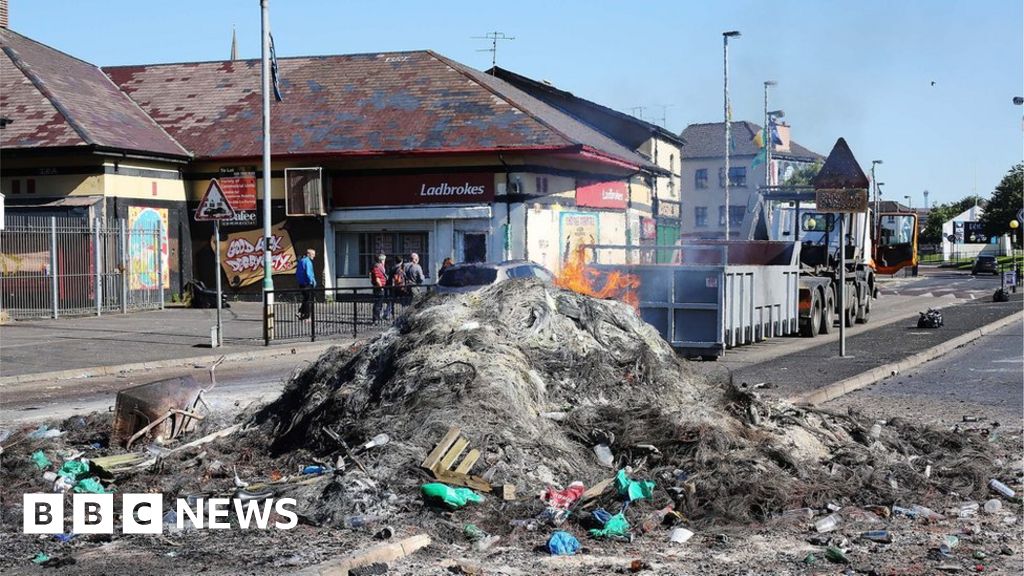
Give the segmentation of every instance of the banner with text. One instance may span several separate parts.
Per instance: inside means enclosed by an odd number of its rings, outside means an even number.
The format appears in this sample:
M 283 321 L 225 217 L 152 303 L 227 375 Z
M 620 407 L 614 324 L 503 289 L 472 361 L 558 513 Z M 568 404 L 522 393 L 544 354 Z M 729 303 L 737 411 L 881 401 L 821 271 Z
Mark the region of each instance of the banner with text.
M 256 229 L 229 234 L 221 243 L 221 265 L 230 285 L 236 288 L 243 287 L 262 280 L 264 263 L 264 243 L 262 229 Z M 296 257 L 290 236 L 282 222 L 271 228 L 271 243 L 273 274 L 285 274 L 295 270 L 297 263 Z M 211 249 L 215 249 L 215 238 L 211 235 L 210 243 Z
M 257 224 L 257 183 L 255 167 L 237 167 L 233 168 L 221 168 L 217 180 L 223 194 L 235 213 L 233 218 L 221 221 L 221 226 L 253 226 Z
M 332 193 L 335 207 L 396 206 L 423 204 L 449 204 L 488 203 L 494 200 L 494 175 L 490 173 L 456 173 L 452 174 L 429 174 L 382 176 L 337 176 L 332 179 Z
M 590 182 L 580 180 L 577 184 L 576 199 L 576 205 L 582 207 L 617 209 L 623 209 L 627 208 L 628 191 L 627 184 L 622 181 Z

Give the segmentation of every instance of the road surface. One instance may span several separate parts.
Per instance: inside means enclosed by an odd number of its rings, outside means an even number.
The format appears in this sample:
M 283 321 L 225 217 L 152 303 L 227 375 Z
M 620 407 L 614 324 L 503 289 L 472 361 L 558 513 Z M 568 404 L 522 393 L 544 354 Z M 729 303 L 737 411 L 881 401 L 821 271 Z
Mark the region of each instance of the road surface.
M 1023 323 L 1017 322 L 997 332 L 983 337 L 943 357 L 924 364 L 914 370 L 885 380 L 869 388 L 855 392 L 822 405 L 826 409 L 840 411 L 852 409 L 883 419 L 899 416 L 919 422 L 947 427 L 963 423 L 965 416 L 984 422 L 997 422 L 1011 430 L 1021 429 L 1024 398 L 1022 339 Z

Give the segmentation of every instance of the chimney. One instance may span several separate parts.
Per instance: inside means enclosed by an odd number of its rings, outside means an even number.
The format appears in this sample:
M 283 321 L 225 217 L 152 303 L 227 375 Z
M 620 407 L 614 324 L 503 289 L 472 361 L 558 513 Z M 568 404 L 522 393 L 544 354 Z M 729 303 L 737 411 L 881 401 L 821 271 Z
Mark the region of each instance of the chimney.
M 9 25 L 8 0 L 0 0 L 0 28 L 8 29 Z

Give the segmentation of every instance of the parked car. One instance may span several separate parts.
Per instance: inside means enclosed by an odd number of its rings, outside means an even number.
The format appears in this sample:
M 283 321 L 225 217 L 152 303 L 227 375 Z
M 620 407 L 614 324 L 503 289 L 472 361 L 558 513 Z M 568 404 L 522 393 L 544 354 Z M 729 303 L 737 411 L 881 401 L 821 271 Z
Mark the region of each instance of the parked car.
M 972 275 L 976 275 L 979 273 L 990 273 L 997 276 L 999 273 L 996 257 L 992 256 L 978 256 L 975 260 L 972 266 L 971 273 Z
M 447 269 L 438 280 L 436 290 L 443 293 L 459 293 L 473 291 L 514 278 L 538 278 L 545 282 L 550 282 L 554 281 L 554 275 L 544 267 L 526 260 L 513 260 L 497 263 L 468 263 L 455 265 Z

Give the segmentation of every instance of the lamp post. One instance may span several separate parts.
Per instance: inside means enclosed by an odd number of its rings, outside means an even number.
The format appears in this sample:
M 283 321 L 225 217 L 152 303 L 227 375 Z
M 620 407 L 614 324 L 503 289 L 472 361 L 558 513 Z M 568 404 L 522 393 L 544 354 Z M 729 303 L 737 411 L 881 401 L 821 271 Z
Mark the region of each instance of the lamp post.
M 913 210 L 912 203 L 912 197 L 908 195 L 905 195 L 904 198 L 907 202 L 908 209 Z
M 771 138 L 769 126 L 770 118 L 768 108 L 768 95 L 769 87 L 777 85 L 777 81 L 768 80 L 764 82 L 764 117 L 763 132 L 765 139 L 764 143 L 765 149 L 765 186 L 771 186 L 771 180 L 770 175 L 771 173 Z
M 724 177 L 725 183 L 725 237 L 728 241 L 730 237 L 730 176 L 729 172 L 730 168 L 730 151 L 731 119 L 729 97 L 728 70 L 728 44 L 729 38 L 740 37 L 741 35 L 739 31 L 728 31 L 722 33 L 723 37 L 723 59 L 724 81 L 725 155 L 725 172 Z
M 878 242 L 880 235 L 880 192 L 875 174 L 875 166 L 878 165 L 883 164 L 883 160 L 872 160 L 871 167 L 871 177 L 872 185 L 874 188 L 874 214 L 875 242 Z

